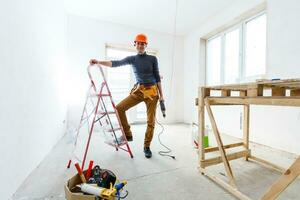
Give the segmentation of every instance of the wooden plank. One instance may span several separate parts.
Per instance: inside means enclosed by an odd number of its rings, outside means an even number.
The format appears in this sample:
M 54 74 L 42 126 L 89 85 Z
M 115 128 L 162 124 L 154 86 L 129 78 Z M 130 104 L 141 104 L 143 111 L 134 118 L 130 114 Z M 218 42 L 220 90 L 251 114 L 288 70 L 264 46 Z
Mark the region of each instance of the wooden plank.
M 257 97 L 258 95 L 258 90 L 256 89 L 248 89 L 247 92 L 247 96 L 252 97 Z
M 223 148 L 225 149 L 237 147 L 239 146 L 243 146 L 245 144 L 242 142 L 237 142 L 239 143 L 235 143 L 224 145 Z M 220 149 L 217 147 L 208 147 L 204 149 L 205 151 L 205 153 L 214 152 L 214 151 L 218 151 Z
M 227 97 L 231 95 L 231 91 L 229 90 L 221 90 L 221 96 L 223 97 Z
M 241 158 L 243 157 L 247 157 L 251 155 L 250 150 L 243 150 L 241 151 L 229 154 L 226 154 L 226 156 L 228 161 Z M 213 165 L 215 165 L 223 162 L 221 156 L 217 156 L 219 157 L 210 158 L 203 161 L 203 165 L 206 167 Z
M 268 168 L 272 170 L 275 170 L 282 173 L 283 172 L 286 170 L 282 167 L 274 164 L 261 158 L 259 158 L 255 156 L 252 155 L 248 158 L 251 160 L 259 164 L 263 165 L 263 166 Z
M 281 192 L 282 192 L 297 178 L 300 174 L 300 155 L 298 158 L 285 172 L 268 190 L 264 195 L 263 194 L 262 200 L 272 200 L 277 198 Z
M 198 125 L 199 123 L 198 132 L 198 145 L 199 161 L 200 167 L 201 165 L 201 161 L 205 159 L 204 146 L 203 144 L 205 131 L 205 110 L 204 99 L 205 97 L 210 95 L 210 90 L 205 88 L 206 87 L 199 87 L 198 92 Z
M 241 97 L 245 97 L 247 95 L 247 91 L 245 90 L 239 91 L 240 94 L 238 95 Z
M 291 90 L 290 95 L 291 96 L 300 96 L 300 89 L 295 89 L 297 90 Z
M 241 200 L 251 200 L 250 198 L 241 192 L 224 181 L 218 177 L 209 172 L 208 170 L 203 168 L 199 168 L 199 170 L 202 174 L 206 176 L 213 181 L 222 187 L 236 197 Z
M 203 88 L 204 92 L 203 90 L 204 96 L 203 98 L 210 96 L 210 91 L 212 91 L 208 88 L 205 87 Z
M 269 87 L 283 87 L 287 89 L 295 89 L 300 88 L 300 82 L 298 81 L 284 81 L 282 82 L 266 83 L 265 82 L 264 87 L 268 88 Z
M 225 89 L 234 91 L 238 91 L 248 89 L 255 88 L 258 84 L 263 85 L 264 88 L 271 88 L 275 86 L 285 87 L 286 89 L 293 88 L 299 88 L 300 90 L 300 79 L 285 79 L 281 80 L 268 80 L 256 82 L 252 82 L 239 84 L 229 84 L 206 87 L 214 90 L 220 90 Z
M 249 149 L 249 126 L 250 110 L 250 106 L 248 105 L 244 105 L 243 122 L 243 137 L 244 147 L 247 149 Z M 246 160 L 248 160 L 248 156 L 247 155 Z
M 257 84 L 257 88 L 252 88 L 247 90 L 247 96 L 252 97 L 263 96 L 263 87 L 260 83 L 258 86 Z
M 285 96 L 286 89 L 285 88 L 275 87 L 273 88 L 272 89 L 272 96 Z
M 222 159 L 222 160 L 224 164 L 225 170 L 229 179 L 229 183 L 234 187 L 236 187 L 236 185 L 231 168 L 227 159 L 225 151 L 223 147 L 223 143 L 220 136 L 215 120 L 210 106 L 209 101 L 208 102 L 206 98 L 205 103 L 205 104 L 212 127 L 219 149 Z
M 287 170 L 284 167 L 277 165 L 261 158 L 255 157 L 257 156 L 250 155 L 249 158 L 250 161 L 256 162 L 256 163 L 261 165 L 271 170 L 274 170 L 281 173 L 283 173 Z M 300 176 L 297 178 L 300 179 Z
M 202 87 L 203 88 L 199 88 L 198 95 L 199 104 L 198 109 L 198 125 L 199 123 L 198 132 L 198 148 L 199 160 L 200 168 L 201 166 L 202 168 L 200 160 L 201 161 L 205 159 L 204 148 L 203 144 L 205 131 L 205 119 L 204 102 L 205 93 L 204 90 L 206 90 Z
M 300 105 L 300 98 L 298 97 L 253 97 L 249 98 L 249 97 L 244 98 L 240 97 L 224 97 L 226 98 L 218 97 L 209 97 L 208 99 L 211 105 L 218 105 L 218 104 L 222 105 L 227 104 L 231 105 L 233 104 L 240 105 L 244 104 L 245 105 L 251 105 L 249 104 L 256 105 L 265 105 L 284 106 L 294 106 L 299 107 Z
M 248 85 L 244 84 L 228 85 L 215 86 L 209 87 L 211 90 L 222 90 L 222 89 L 226 90 L 237 91 L 246 90 L 252 88 L 256 88 L 257 83 L 253 83 Z

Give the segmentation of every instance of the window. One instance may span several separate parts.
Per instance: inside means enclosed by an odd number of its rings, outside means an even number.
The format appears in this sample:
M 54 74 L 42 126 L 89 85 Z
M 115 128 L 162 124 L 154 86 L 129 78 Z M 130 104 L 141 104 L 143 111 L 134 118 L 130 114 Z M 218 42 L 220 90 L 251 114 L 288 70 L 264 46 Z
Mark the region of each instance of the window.
M 236 29 L 227 33 L 225 36 L 225 50 L 224 67 L 224 82 L 227 83 L 232 83 L 237 82 L 237 81 L 239 77 L 239 62 L 240 58 L 239 54 L 240 50 L 239 43 L 240 38 L 239 37 L 239 29 Z
M 246 42 L 245 47 L 245 76 L 248 77 L 264 74 L 265 74 L 266 52 L 266 15 L 262 15 L 262 16 L 256 18 L 246 23 L 245 38 Z
M 113 68 L 113 69 L 109 68 L 105 68 L 107 73 L 107 81 L 115 102 L 116 103 L 118 103 L 125 97 L 129 94 L 131 87 L 133 83 L 133 79 L 130 68 L 129 66 L 122 66 L 124 67 Z M 106 51 L 107 59 L 110 60 L 118 60 L 126 57 L 132 55 L 136 54 L 135 53 L 134 51 L 128 51 L 111 48 L 107 48 Z
M 123 66 L 122 67 L 112 68 L 105 68 L 106 70 L 108 84 L 112 94 L 115 103 L 118 103 L 126 97 L 127 97 L 136 81 L 131 66 Z M 119 60 L 131 55 L 136 55 L 135 49 L 121 47 L 110 45 L 106 45 L 106 60 Z M 146 107 L 144 103 L 142 102 L 128 111 L 127 116 L 131 122 L 145 122 L 147 118 Z M 157 54 L 153 50 L 146 53 L 153 55 Z
M 255 17 L 242 22 L 242 23 L 215 36 L 207 40 L 206 50 L 207 54 L 206 59 L 206 84 L 209 85 L 228 84 L 250 81 L 260 78 L 266 73 L 266 14 L 263 13 Z
M 209 70 L 209 72 L 207 76 L 207 81 L 210 83 L 216 84 L 220 84 L 221 82 L 221 67 L 220 69 L 221 61 L 221 37 L 218 37 L 213 39 L 208 43 L 207 48 L 207 67 Z

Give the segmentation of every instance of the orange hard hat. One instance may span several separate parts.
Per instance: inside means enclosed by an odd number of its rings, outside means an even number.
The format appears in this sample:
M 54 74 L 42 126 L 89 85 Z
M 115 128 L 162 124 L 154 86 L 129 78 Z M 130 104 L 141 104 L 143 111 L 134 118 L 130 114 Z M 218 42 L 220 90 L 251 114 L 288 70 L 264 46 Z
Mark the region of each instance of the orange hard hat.
M 147 36 L 144 34 L 138 34 L 135 38 L 134 42 L 142 42 L 147 44 L 148 43 Z

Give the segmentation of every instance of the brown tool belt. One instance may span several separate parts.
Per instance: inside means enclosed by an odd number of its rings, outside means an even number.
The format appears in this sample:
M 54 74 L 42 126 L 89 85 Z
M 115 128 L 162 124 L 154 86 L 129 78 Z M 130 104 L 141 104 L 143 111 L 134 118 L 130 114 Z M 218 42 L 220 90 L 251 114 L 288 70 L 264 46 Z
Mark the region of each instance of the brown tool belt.
M 148 98 L 152 100 L 152 99 L 158 95 L 157 88 L 156 84 L 136 84 L 135 87 L 134 91 L 138 90 L 142 92 L 144 96 L 144 98 Z

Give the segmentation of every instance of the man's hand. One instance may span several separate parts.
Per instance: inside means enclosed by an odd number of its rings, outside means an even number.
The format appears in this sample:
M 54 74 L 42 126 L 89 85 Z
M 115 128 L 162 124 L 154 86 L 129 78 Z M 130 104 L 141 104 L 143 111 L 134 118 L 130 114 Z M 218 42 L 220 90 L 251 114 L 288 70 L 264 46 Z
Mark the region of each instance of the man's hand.
M 98 64 L 109 67 L 112 67 L 112 62 L 110 61 L 99 61 L 95 59 L 92 59 L 89 61 L 90 65 Z
M 164 101 L 164 97 L 160 95 L 159 96 L 159 101 Z
M 89 61 L 90 65 L 98 64 L 98 61 L 96 59 L 92 59 Z

